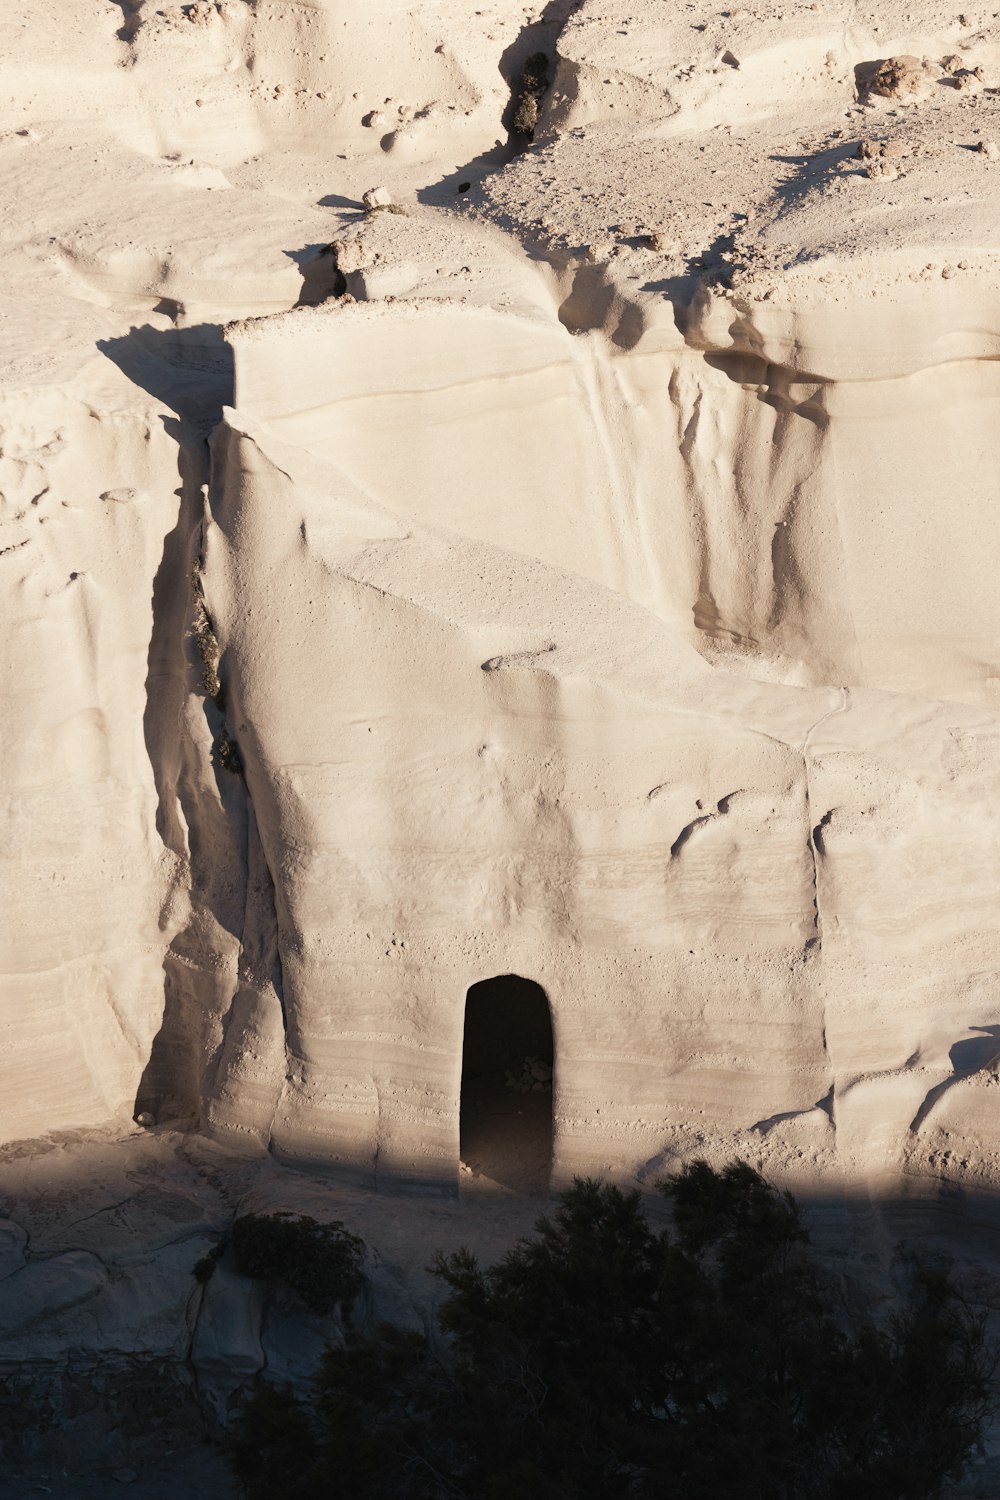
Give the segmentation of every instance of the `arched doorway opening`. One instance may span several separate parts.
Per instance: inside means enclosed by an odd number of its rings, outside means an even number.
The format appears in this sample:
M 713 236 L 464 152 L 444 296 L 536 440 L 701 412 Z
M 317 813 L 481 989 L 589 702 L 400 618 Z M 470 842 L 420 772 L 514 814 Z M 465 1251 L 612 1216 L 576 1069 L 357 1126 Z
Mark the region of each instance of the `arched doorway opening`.
M 460 1114 L 461 1161 L 475 1175 L 521 1193 L 544 1194 L 548 1189 L 552 1152 L 552 1082 L 554 1059 L 553 1029 L 547 996 L 539 984 L 510 973 L 476 983 L 469 988 L 466 1000 Z

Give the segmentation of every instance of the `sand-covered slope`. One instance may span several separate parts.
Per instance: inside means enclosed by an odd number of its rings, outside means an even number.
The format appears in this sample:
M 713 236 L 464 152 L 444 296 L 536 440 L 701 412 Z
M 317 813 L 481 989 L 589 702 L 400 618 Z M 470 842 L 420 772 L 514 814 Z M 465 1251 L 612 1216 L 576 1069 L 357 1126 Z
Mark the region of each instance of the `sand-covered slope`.
M 141 1116 L 376 1181 L 457 1182 L 464 998 L 471 983 L 513 971 L 545 987 L 555 1024 L 555 1180 L 583 1168 L 646 1178 L 680 1155 L 742 1151 L 812 1184 L 894 1182 L 902 1171 L 995 1183 L 998 931 L 998 453 L 1000 28 L 988 13 L 763 4 L 721 13 L 659 4 L 433 5 L 68 0 L 56 29 L 37 0 L 19 0 L 1 38 L 0 159 L 9 206 L 0 235 L 0 478 L 4 629 L 4 1072 L 0 1124 L 6 1140 Z M 380 186 L 392 202 L 366 213 L 362 194 Z

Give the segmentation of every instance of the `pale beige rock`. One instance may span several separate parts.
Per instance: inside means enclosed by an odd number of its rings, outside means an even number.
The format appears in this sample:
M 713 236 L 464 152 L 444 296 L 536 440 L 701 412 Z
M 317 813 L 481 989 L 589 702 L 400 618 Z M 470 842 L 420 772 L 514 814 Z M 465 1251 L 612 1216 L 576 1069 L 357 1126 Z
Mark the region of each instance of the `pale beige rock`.
M 978 141 L 1000 57 L 996 22 L 964 28 L 928 7 L 676 11 L 644 1 L 629 19 L 595 0 L 526 23 L 522 7 L 417 9 L 397 1 L 119 8 L 68 0 L 59 27 L 31 0 L 28 27 L 4 30 L 0 149 L 9 206 L 3 239 L 0 569 L 4 569 L 3 1056 L 0 1127 L 6 1141 L 138 1118 L 151 1139 L 172 1123 L 375 1181 L 457 1186 L 462 1023 L 469 985 L 511 971 L 544 985 L 556 1021 L 554 1182 L 582 1169 L 645 1181 L 685 1154 L 746 1155 L 809 1186 L 938 1178 L 995 1186 L 1000 1149 L 990 1107 L 995 1011 L 1000 621 L 995 583 L 1000 234 Z M 530 150 L 509 154 L 504 112 L 527 56 L 540 49 L 554 62 Z M 236 1351 L 253 1367 L 258 1325 L 221 1296 L 198 1346 L 208 1371 Z M 61 1243 L 66 1286 L 98 1296 L 102 1273 Z M 37 1266 L 24 1285 L 39 1305 L 53 1289 Z

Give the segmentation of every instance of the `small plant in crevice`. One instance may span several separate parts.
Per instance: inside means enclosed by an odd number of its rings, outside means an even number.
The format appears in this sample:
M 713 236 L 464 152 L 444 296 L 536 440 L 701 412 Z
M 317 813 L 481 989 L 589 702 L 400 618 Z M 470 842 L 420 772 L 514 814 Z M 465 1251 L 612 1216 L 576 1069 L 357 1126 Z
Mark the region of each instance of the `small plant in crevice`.
M 191 573 L 191 583 L 193 598 L 193 635 L 201 666 L 200 686 L 205 696 L 215 698 L 219 695 L 221 689 L 218 668 L 221 657 L 221 649 L 206 605 L 201 574 L 202 568 L 200 558 L 194 562 Z
M 298 1294 L 312 1312 L 323 1315 L 339 1309 L 345 1319 L 364 1286 L 363 1265 L 366 1247 L 363 1240 L 346 1229 L 340 1221 L 321 1223 L 309 1216 L 282 1211 L 272 1214 L 247 1214 L 236 1219 L 228 1235 L 194 1266 L 191 1274 L 203 1285 L 208 1283 L 221 1259 L 228 1256 L 237 1272 L 249 1278 L 282 1283 Z
M 513 133 L 533 139 L 538 118 L 540 101 L 549 86 L 549 57 L 541 51 L 528 55 L 516 88 L 512 91 L 513 111 L 511 127 Z
M 225 731 L 221 731 L 216 742 L 215 750 L 218 763 L 221 769 L 231 774 L 241 776 L 244 772 L 244 765 L 237 742 L 226 734 Z
M 203 1257 L 197 1261 L 192 1270 L 192 1276 L 202 1285 L 206 1285 L 212 1277 L 218 1263 L 224 1254 L 228 1242 L 224 1237 Z

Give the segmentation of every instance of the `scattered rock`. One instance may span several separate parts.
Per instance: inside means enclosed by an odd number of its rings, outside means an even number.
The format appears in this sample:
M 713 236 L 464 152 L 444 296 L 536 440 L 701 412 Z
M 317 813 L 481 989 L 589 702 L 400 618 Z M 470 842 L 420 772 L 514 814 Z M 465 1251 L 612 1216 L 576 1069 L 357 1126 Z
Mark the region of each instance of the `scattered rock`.
M 387 208 L 393 204 L 392 196 L 385 187 L 377 187 L 365 191 L 361 200 L 366 210 L 370 211 L 377 208 Z
M 677 249 L 675 238 L 665 230 L 659 229 L 647 234 L 643 239 L 646 247 L 660 254 L 671 254 Z
M 382 126 L 385 122 L 385 117 L 384 113 L 378 110 L 373 110 L 362 116 L 362 126 L 369 128 L 376 128 Z
M 348 239 L 339 239 L 332 242 L 328 249 L 333 257 L 336 267 L 342 274 L 347 275 L 363 269 L 368 262 L 368 258 L 363 239 L 359 236 L 354 236 Z
M 140 1111 L 134 1118 L 136 1124 L 145 1129 L 152 1128 L 155 1124 L 155 1117 L 149 1111 Z
M 895 140 L 882 141 L 862 140 L 858 147 L 857 156 L 864 160 L 897 160 L 909 154 L 907 146 L 903 141 Z
M 928 83 L 928 74 L 923 60 L 913 55 L 901 55 L 882 60 L 868 79 L 866 93 L 890 99 L 901 99 L 914 97 L 924 92 Z
M 505 1085 L 509 1092 L 523 1093 L 532 1092 L 547 1092 L 551 1090 L 553 1073 L 552 1066 L 537 1056 L 527 1056 L 518 1072 L 507 1071 Z
M 964 61 L 962 57 L 957 54 L 951 54 L 941 60 L 940 65 L 944 73 L 950 76 L 964 68 Z
M 983 154 L 988 160 L 993 161 L 1000 159 L 1000 147 L 995 140 L 982 140 L 977 143 L 976 149 L 979 153 Z

